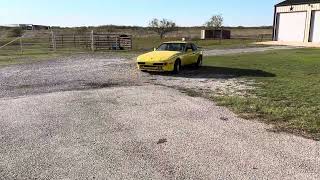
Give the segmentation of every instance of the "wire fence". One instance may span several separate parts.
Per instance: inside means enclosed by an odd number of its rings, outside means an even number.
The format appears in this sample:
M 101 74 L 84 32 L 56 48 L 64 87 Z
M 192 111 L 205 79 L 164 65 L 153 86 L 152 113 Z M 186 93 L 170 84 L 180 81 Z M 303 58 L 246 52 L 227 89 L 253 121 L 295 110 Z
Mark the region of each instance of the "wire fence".
M 93 31 L 79 34 L 70 34 L 50 32 L 31 34 L 25 34 L 21 37 L 15 38 L 4 38 L 0 39 L 0 55 L 6 55 L 42 53 L 58 52 L 65 51 L 70 52 L 74 51 L 81 52 L 93 51 L 114 50 L 132 50 L 132 36 L 130 35 L 119 34 L 99 33 L 94 33 Z

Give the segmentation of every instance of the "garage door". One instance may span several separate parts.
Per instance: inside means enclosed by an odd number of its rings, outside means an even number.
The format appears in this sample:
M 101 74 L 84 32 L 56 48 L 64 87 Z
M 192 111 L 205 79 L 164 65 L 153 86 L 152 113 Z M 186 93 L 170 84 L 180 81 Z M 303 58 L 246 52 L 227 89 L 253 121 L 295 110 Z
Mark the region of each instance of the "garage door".
M 312 22 L 311 26 L 310 41 L 313 42 L 320 43 L 320 11 L 313 11 L 312 14 Z
M 278 40 L 281 41 L 303 42 L 306 23 L 306 17 L 307 13 L 305 12 L 297 12 L 293 13 L 282 13 L 278 14 Z

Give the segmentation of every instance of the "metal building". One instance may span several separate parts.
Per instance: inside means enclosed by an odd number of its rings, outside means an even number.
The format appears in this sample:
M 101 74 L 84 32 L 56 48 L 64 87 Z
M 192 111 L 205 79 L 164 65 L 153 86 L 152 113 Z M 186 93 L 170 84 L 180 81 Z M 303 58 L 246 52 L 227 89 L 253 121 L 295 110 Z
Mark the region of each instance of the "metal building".
M 277 41 L 298 42 L 307 42 L 320 43 L 320 0 L 287 0 L 276 5 L 275 4 L 274 17 L 273 40 Z

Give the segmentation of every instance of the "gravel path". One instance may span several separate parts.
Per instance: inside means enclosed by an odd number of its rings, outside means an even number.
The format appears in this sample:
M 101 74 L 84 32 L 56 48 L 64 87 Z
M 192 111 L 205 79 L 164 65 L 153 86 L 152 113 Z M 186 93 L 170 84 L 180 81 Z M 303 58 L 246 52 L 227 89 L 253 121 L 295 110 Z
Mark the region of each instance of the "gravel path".
M 240 77 L 227 76 L 204 69 L 196 70 L 187 69 L 178 76 L 141 73 L 135 70 L 132 60 L 110 57 L 106 55 L 81 55 L 50 61 L 21 65 L 16 65 L 0 69 L 0 177 L 6 179 L 202 179 L 320 179 L 320 142 L 306 139 L 289 134 L 275 133 L 268 131 L 270 127 L 264 124 L 243 120 L 225 108 L 216 106 L 214 102 L 198 97 L 191 97 L 171 87 L 180 87 L 212 90 L 225 88 L 228 94 L 228 87 L 235 87 L 241 84 L 244 90 L 251 87 L 249 82 L 243 82 Z

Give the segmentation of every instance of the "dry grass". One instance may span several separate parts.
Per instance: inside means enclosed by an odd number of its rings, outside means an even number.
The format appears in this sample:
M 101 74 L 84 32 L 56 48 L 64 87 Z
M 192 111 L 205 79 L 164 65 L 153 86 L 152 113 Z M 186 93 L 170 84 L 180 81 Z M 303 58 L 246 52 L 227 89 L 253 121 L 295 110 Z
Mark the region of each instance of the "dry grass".
M 117 33 L 130 34 L 134 36 L 135 37 L 150 37 L 157 36 L 157 34 L 149 29 L 150 28 L 138 27 L 122 27 L 109 26 L 105 27 L 90 27 L 85 30 L 89 31 L 93 30 L 92 29 L 97 32 L 99 31 L 102 32 Z M 224 28 L 227 30 L 231 30 L 231 35 L 236 38 L 239 37 L 255 37 L 259 35 L 260 34 L 271 34 L 272 32 L 272 28 L 270 27 L 244 28 L 246 27 L 239 28 L 233 27 L 235 28 Z M 205 28 L 203 27 L 182 27 L 178 29 L 178 31 L 167 34 L 168 39 L 169 38 L 176 37 L 182 38 L 180 37 L 187 37 L 195 39 L 199 39 L 200 37 L 200 31 Z M 78 31 L 80 31 L 76 28 L 62 28 L 60 29 L 54 29 L 54 31 L 56 31 L 66 33 L 74 33 Z M 7 29 L 1 29 L 0 27 L 0 37 L 5 36 L 7 31 L 10 31 Z

